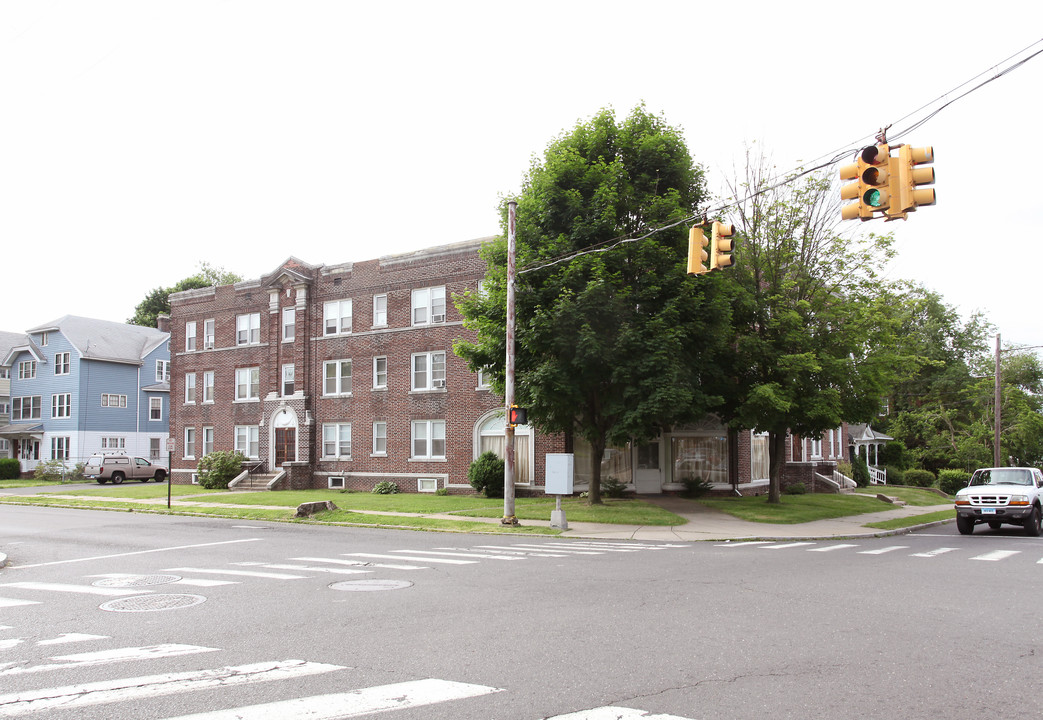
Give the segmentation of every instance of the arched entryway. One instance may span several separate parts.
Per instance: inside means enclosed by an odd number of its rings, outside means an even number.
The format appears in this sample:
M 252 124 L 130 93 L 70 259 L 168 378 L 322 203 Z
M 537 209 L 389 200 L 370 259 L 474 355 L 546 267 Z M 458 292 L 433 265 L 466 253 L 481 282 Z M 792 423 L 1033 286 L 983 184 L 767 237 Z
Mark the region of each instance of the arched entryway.
M 273 467 L 281 467 L 284 463 L 296 461 L 298 456 L 297 448 L 298 438 L 298 424 L 296 412 L 292 408 L 284 407 L 277 411 L 272 418 L 270 434 L 271 460 Z
M 502 458 L 505 454 L 506 443 L 505 422 L 505 410 L 501 408 L 485 414 L 476 422 L 474 432 L 474 456 L 475 460 L 482 452 L 492 451 Z M 534 456 L 534 440 L 532 428 L 528 424 L 515 427 L 515 455 L 517 484 L 528 485 L 533 482 Z

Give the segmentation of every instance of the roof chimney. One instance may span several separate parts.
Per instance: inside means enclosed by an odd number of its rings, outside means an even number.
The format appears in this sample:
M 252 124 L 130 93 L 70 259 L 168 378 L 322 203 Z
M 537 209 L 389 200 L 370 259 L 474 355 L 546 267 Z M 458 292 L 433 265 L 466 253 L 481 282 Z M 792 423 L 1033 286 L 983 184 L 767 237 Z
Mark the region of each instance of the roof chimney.
M 170 316 L 165 313 L 161 313 L 157 315 L 157 329 L 163 332 L 170 333 Z

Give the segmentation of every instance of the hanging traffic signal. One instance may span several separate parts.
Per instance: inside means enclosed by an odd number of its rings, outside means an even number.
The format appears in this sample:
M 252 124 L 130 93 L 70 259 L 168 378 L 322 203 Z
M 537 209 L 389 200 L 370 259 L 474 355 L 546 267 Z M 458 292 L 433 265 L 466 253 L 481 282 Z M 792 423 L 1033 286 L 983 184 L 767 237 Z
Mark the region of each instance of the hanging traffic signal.
M 507 426 L 514 427 L 527 424 L 527 409 L 518 407 L 517 405 L 511 405 L 508 412 L 508 419 Z
M 842 166 L 839 171 L 841 180 L 854 180 L 841 187 L 841 199 L 857 201 L 844 206 L 841 211 L 842 219 L 848 220 L 858 218 L 864 221 L 872 218 L 875 211 L 886 211 L 890 204 L 890 148 L 886 143 L 863 148 L 859 153 L 856 163 Z
M 905 219 L 907 212 L 916 210 L 918 206 L 935 204 L 936 197 L 934 188 L 922 188 L 917 186 L 935 183 L 934 167 L 916 167 L 933 162 L 933 147 L 914 148 L 907 145 L 903 145 L 898 148 L 898 156 L 890 158 L 890 205 L 886 212 L 889 219 Z
M 735 229 L 731 224 L 715 221 L 712 226 L 712 238 L 710 248 L 710 270 L 721 269 L 735 265 L 732 253 L 734 249 L 734 242 L 730 239 Z
M 687 273 L 690 275 L 695 274 L 703 274 L 708 272 L 707 262 L 708 256 L 706 246 L 707 248 L 708 241 L 702 230 L 702 226 L 694 226 L 690 230 Z

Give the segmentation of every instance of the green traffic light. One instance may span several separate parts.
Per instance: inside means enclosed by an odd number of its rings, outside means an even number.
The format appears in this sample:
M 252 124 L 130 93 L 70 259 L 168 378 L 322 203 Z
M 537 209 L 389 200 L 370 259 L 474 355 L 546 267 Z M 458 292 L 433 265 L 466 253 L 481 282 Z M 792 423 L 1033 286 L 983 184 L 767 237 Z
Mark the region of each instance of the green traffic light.
M 882 198 L 880 190 L 874 189 L 869 189 L 863 196 L 863 200 L 865 204 L 871 207 L 880 207 L 882 204 Z

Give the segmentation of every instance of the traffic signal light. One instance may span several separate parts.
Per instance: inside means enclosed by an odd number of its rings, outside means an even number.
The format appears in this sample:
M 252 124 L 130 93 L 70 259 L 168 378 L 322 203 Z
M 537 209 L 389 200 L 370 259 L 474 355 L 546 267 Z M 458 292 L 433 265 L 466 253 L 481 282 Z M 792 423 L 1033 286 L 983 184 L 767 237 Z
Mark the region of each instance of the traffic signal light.
M 514 427 L 527 424 L 527 409 L 518 407 L 517 405 L 511 405 L 508 412 L 508 419 L 507 426 Z
M 916 210 L 919 205 L 935 205 L 935 190 L 931 188 L 921 188 L 917 186 L 934 183 L 935 177 L 933 167 L 916 167 L 933 162 L 933 147 L 914 148 L 907 145 L 903 145 L 898 148 L 898 156 L 890 159 L 890 205 L 886 212 L 889 219 L 905 219 L 907 212 Z
M 873 213 L 877 211 L 886 211 L 890 204 L 890 148 L 886 143 L 863 148 L 859 153 L 856 163 L 842 166 L 839 171 L 841 180 L 854 180 L 841 187 L 841 199 L 857 201 L 844 206 L 841 211 L 842 219 L 855 219 L 868 220 L 873 218 Z
M 702 230 L 702 226 L 694 226 L 690 230 L 687 273 L 690 275 L 695 274 L 704 274 L 709 270 L 706 264 L 708 259 L 707 248 L 708 241 Z
M 715 221 L 712 226 L 712 237 L 710 249 L 710 270 L 728 267 L 734 265 L 734 258 L 732 254 L 735 245 L 731 239 L 734 229 L 731 224 Z

